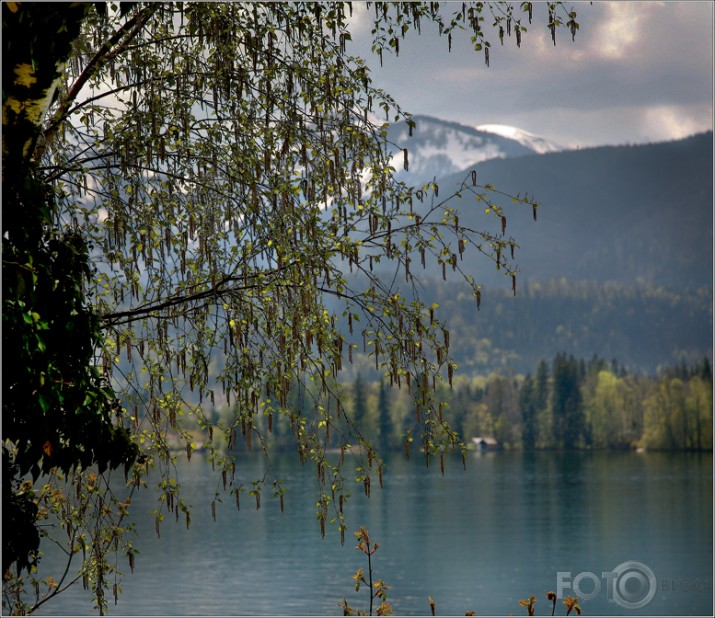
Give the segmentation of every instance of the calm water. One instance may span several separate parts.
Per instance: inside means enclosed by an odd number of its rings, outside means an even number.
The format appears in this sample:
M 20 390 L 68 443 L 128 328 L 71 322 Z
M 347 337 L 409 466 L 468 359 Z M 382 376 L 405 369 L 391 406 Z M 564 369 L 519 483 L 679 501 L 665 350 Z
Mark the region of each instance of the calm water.
M 381 546 L 374 556 L 374 574 L 391 586 L 387 597 L 397 615 L 429 614 L 428 594 L 437 601 L 437 614 L 527 614 L 517 601 L 532 594 L 537 596 L 536 614 L 551 614 L 545 592 L 557 589 L 557 572 L 571 572 L 563 581 L 573 581 L 582 571 L 597 574 L 582 576 L 578 587 L 586 594 L 594 591 L 594 579 L 602 579 L 601 593 L 581 604 L 585 615 L 713 614 L 712 564 L 713 496 L 712 455 L 644 453 L 595 454 L 499 453 L 471 456 L 465 473 L 458 460 L 448 462 L 444 478 L 437 467 L 426 469 L 422 461 L 389 460 L 383 490 L 374 489 L 368 501 L 357 484 L 348 511 L 350 531 L 364 524 Z M 302 470 L 291 455 L 273 460 L 286 479 L 285 513 L 281 513 L 277 501 L 265 496 L 260 511 L 246 495 L 238 512 L 231 497 L 217 507 L 217 523 L 211 520 L 210 503 L 217 481 L 208 463 L 196 456 L 179 467 L 180 480 L 195 509 L 190 529 L 172 520 L 162 524 L 161 539 L 156 539 L 148 494 L 135 499 L 134 511 L 141 520 L 135 573 L 125 577 L 118 606 L 109 606 L 113 615 L 339 615 L 338 603 L 345 596 L 354 608 L 367 609 L 366 589 L 354 593 L 352 574 L 366 562 L 350 535 L 341 547 L 337 530 L 331 527 L 322 541 L 314 507 L 317 491 L 311 465 Z M 657 581 L 655 597 L 644 609 L 630 610 L 608 599 L 605 573 L 626 561 L 637 561 L 652 569 Z M 43 608 L 43 613 L 92 614 L 92 603 L 80 586 Z M 261 470 L 263 460 L 253 457 L 238 463 L 249 481 Z M 559 599 L 556 615 L 565 613 Z

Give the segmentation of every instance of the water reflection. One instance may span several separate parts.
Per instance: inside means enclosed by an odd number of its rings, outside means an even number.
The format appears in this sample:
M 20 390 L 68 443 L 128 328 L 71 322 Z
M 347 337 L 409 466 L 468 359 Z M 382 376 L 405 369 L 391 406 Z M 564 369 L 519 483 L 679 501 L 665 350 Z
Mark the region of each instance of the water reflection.
M 638 560 L 650 566 L 661 580 L 701 579 L 707 582 L 703 592 L 660 591 L 648 608 L 630 612 L 607 601 L 605 593 L 582 604 L 585 614 L 712 614 L 712 455 L 607 453 L 474 453 L 464 473 L 459 457 L 449 461 L 443 478 L 438 467 L 397 457 L 388 460 L 383 490 L 374 489 L 368 501 L 357 484 L 346 509 L 351 531 L 363 524 L 382 545 L 375 556 L 376 576 L 392 586 L 388 598 L 397 614 L 428 614 L 427 595 L 437 600 L 437 613 L 459 615 L 470 609 L 480 614 L 520 614 L 519 599 L 537 595 L 537 613 L 547 613 L 546 591 L 556 589 L 556 572 L 608 572 L 625 560 Z M 354 594 L 352 575 L 364 562 L 350 533 L 343 547 L 334 528 L 321 541 L 314 505 L 317 492 L 312 467 L 300 468 L 294 456 L 277 456 L 272 462 L 287 481 L 286 510 L 281 514 L 278 503 L 265 497 L 259 511 L 245 496 L 238 512 L 232 499 L 218 506 L 216 524 L 211 519 L 210 503 L 217 484 L 209 464 L 197 456 L 177 470 L 189 501 L 195 506 L 191 528 L 164 522 L 159 540 L 154 533 L 149 495 L 142 495 L 134 502 L 140 535 L 135 575 L 126 577 L 117 611 L 129 615 L 202 615 L 339 614 L 338 603 L 344 595 L 353 606 L 367 609 L 367 593 Z M 91 603 L 80 587 L 45 609 L 58 614 L 91 614 Z M 263 465 L 261 458 L 251 456 L 239 462 L 240 475 L 254 479 Z

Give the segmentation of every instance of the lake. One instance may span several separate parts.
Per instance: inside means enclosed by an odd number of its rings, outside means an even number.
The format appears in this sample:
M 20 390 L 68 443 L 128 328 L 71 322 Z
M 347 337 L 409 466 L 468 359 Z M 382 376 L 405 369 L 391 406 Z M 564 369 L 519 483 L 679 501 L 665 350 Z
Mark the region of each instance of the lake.
M 245 493 L 238 512 L 231 496 L 218 506 L 214 524 L 209 503 L 219 480 L 199 453 L 178 466 L 179 478 L 194 509 L 189 530 L 182 521 L 165 520 L 157 540 L 151 513 L 154 503 L 146 491 L 135 497 L 133 510 L 139 520 L 135 571 L 124 578 L 118 606 L 110 600 L 110 615 L 337 615 L 344 596 L 355 609 L 368 609 L 367 589 L 355 593 L 352 575 L 367 559 L 355 549 L 353 531 L 363 524 L 381 545 L 373 557 L 374 576 L 391 586 L 387 597 L 397 615 L 429 615 L 428 595 L 436 601 L 436 614 L 527 615 L 519 600 L 536 595 L 536 615 L 552 614 L 544 593 L 559 588 L 563 596 L 594 597 L 580 602 L 584 614 L 633 615 L 672 614 L 713 615 L 713 469 L 712 454 L 634 453 L 526 453 L 506 451 L 470 454 L 465 472 L 458 457 L 447 462 L 444 478 L 436 464 L 426 468 L 423 459 L 408 461 L 397 455 L 387 460 L 383 490 L 374 487 L 369 500 L 357 484 L 347 508 L 349 531 L 342 547 L 337 529 L 329 526 L 323 541 L 313 507 L 318 494 L 312 465 L 301 468 L 293 455 L 274 456 L 273 463 L 286 480 L 285 512 L 281 513 L 278 501 L 264 495 L 260 511 Z M 93 614 L 90 597 L 79 585 L 41 608 L 44 614 Z M 237 466 L 243 481 L 259 475 L 265 462 L 258 456 L 242 456 Z M 556 615 L 566 615 L 559 598 Z M 47 555 L 44 566 L 50 566 L 55 556 Z M 651 598 L 645 607 L 631 608 Z M 128 573 L 126 561 L 119 566 Z

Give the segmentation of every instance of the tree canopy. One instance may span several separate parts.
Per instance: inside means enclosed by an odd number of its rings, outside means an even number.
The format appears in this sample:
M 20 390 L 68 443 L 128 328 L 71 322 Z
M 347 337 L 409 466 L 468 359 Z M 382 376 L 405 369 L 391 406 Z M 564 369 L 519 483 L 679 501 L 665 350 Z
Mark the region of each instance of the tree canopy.
M 436 393 L 439 382 L 452 383 L 457 364 L 450 358 L 450 334 L 439 319 L 439 307 L 420 301 L 420 271 L 429 260 L 461 275 L 479 308 L 482 290 L 471 272 L 475 255 L 492 261 L 516 291 L 515 240 L 507 235 L 507 207 L 537 208 L 532 198 L 505 196 L 470 173 L 458 190 L 499 222 L 500 234 L 466 227 L 434 182 L 415 188 L 394 180 L 395 168 L 409 166 L 409 151 L 387 140 L 389 123 L 410 117 L 389 94 L 373 87 L 365 61 L 349 54 L 352 6 L 334 3 L 157 3 L 41 5 L 3 2 L 3 348 L 14 364 L 3 380 L 3 498 L 17 505 L 12 526 L 22 522 L 28 532 L 2 536 L 25 540 L 9 554 L 4 544 L 4 607 L 30 612 L 77 580 L 90 587 L 102 612 L 115 567 L 106 557 L 111 551 L 126 554 L 131 568 L 135 551 L 123 525 L 130 500 L 114 494 L 108 472 L 123 465 L 130 488 L 145 484 L 149 468 L 160 472 L 156 530 L 166 514 L 190 516 L 173 469 L 176 442 L 187 454 L 204 447 L 223 480 L 219 489 L 236 497 L 272 492 L 281 502 L 285 490 L 279 478 L 243 479 L 236 471 L 235 449 L 239 444 L 268 452 L 274 424 L 288 425 L 302 462 L 312 461 L 322 488 L 316 507 L 321 532 L 333 520 L 344 539 L 343 509 L 353 477 L 327 450 L 352 451 L 361 458 L 356 479 L 368 496 L 373 478 L 382 479 L 381 457 L 344 407 L 338 375 L 358 355 L 368 356 L 392 387 L 406 388 L 414 399 L 415 421 L 402 437 L 407 454 L 415 441 L 427 460 L 466 446 L 451 426 Z M 488 65 L 493 37 L 522 42 L 532 17 L 532 3 L 462 3 L 370 3 L 374 54 L 399 53 L 400 40 L 410 31 L 434 26 L 450 45 L 455 31 L 465 30 Z M 53 524 L 41 534 L 66 535 L 69 559 L 82 555 L 78 570 L 26 601 L 43 518 Z M 576 14 L 549 2 L 546 23 L 555 42 L 557 27 L 577 31 Z M 37 487 L 23 477 L 29 471 L 46 482 Z

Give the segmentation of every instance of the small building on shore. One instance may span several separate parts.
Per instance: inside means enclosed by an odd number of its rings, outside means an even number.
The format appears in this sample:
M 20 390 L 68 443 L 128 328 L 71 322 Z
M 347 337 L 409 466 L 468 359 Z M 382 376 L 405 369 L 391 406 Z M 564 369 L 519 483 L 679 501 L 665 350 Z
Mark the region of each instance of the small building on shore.
M 471 441 L 474 446 L 476 450 L 499 450 L 503 448 L 502 444 L 495 439 L 494 437 L 490 436 L 480 436 L 478 437 L 472 437 Z

